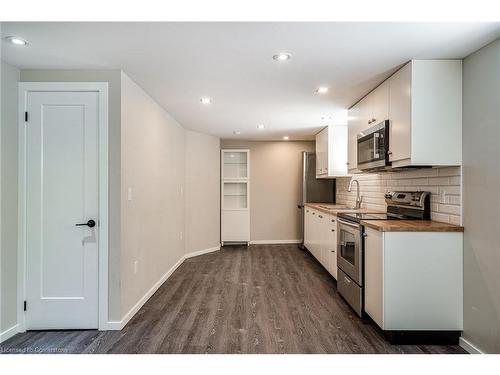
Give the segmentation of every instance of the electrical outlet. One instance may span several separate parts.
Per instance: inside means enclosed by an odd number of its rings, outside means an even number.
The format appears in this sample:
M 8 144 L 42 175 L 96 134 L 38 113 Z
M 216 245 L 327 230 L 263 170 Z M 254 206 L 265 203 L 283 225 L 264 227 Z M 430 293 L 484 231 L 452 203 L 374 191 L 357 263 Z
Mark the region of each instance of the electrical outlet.
M 132 189 L 130 186 L 128 189 L 127 198 L 129 202 L 132 201 Z
M 138 260 L 135 260 L 134 263 L 134 274 L 137 274 L 138 270 Z
M 180 185 L 180 195 L 183 195 L 183 185 Z
M 183 237 L 183 233 L 181 230 L 180 234 L 180 238 L 182 241 Z

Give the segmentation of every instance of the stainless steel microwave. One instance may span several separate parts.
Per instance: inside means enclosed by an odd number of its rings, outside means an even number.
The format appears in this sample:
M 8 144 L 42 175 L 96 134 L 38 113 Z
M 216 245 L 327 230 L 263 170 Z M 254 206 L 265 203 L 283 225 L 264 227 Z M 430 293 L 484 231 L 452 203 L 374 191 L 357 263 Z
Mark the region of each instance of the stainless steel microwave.
M 373 126 L 357 135 L 357 163 L 358 169 L 363 170 L 384 169 L 388 168 L 391 164 L 389 160 L 389 120 L 385 120 L 374 126 Z

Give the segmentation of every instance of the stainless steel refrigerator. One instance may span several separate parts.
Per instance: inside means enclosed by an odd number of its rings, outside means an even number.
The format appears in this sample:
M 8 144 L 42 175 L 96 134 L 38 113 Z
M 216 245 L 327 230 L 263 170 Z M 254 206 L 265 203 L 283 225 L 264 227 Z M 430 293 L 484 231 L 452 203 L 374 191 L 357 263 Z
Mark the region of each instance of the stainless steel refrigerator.
M 304 203 L 326 203 L 335 204 L 335 191 L 336 187 L 335 183 L 335 179 L 316 179 L 316 157 L 315 153 L 309 152 L 302 152 L 302 189 L 301 200 L 298 205 L 299 212 L 302 232 L 302 242 L 300 246 L 303 249 L 304 219 Z

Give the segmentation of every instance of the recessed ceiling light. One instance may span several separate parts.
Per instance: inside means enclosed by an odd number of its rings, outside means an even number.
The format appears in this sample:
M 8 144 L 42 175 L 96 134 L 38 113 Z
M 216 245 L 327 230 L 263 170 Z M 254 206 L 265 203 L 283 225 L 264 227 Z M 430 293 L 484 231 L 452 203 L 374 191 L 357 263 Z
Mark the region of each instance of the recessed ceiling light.
M 277 61 L 285 61 L 290 59 L 291 58 L 291 54 L 285 52 L 281 52 L 273 56 L 273 59 Z
M 315 92 L 319 94 L 323 94 L 328 92 L 329 88 L 328 90 L 328 87 L 320 87 L 318 88 L 317 88 Z
M 202 97 L 200 100 L 202 104 L 211 104 L 213 100 L 211 98 L 207 97 Z
M 259 129 L 264 129 L 265 128 L 264 124 L 260 124 L 256 127 Z
M 234 130 L 233 133 L 235 135 L 239 135 L 242 133 L 240 131 Z
M 5 37 L 5 40 L 12 44 L 22 46 L 24 46 L 28 44 L 27 41 L 19 37 L 13 36 L 9 36 Z
M 331 120 L 332 118 L 332 116 L 322 116 L 321 119 L 324 120 Z
M 289 137 L 287 136 L 283 136 L 283 140 L 289 140 Z

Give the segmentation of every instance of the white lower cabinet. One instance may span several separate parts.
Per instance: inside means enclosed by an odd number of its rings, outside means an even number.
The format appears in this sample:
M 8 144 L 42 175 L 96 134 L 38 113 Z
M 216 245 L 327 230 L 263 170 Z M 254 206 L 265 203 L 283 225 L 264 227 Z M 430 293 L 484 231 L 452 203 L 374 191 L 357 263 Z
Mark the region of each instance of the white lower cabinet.
M 381 232 L 365 227 L 365 275 L 364 296 L 366 313 L 384 330 L 414 330 L 423 331 L 428 330 L 459 331 L 463 330 L 463 233 L 455 232 Z
M 337 256 L 336 251 L 337 243 L 336 234 L 337 226 L 336 217 L 311 208 L 306 206 L 305 213 L 304 240 L 304 245 L 310 252 L 336 280 L 337 276 Z
M 366 227 L 365 232 L 365 254 L 364 258 L 365 262 L 365 276 L 364 295 L 365 311 L 382 329 L 384 325 L 383 316 L 383 237 L 381 232 Z

